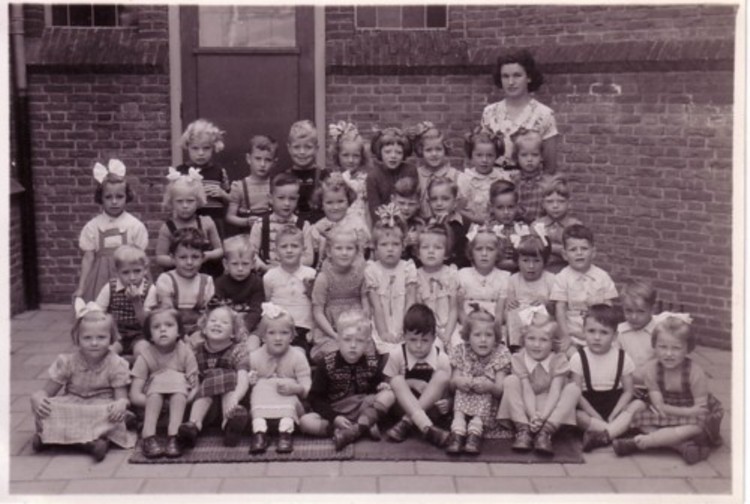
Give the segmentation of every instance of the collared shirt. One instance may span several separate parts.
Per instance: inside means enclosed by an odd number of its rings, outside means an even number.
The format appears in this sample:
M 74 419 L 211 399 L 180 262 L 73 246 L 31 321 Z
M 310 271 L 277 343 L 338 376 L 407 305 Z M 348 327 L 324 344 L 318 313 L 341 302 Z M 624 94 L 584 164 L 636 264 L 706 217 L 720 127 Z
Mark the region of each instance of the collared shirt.
M 450 375 L 451 367 L 449 358 L 445 352 L 438 352 L 437 347 L 433 345 L 428 355 L 423 359 L 417 359 L 406 348 L 406 363 L 404 359 L 404 353 L 402 345 L 400 345 L 391 352 L 383 373 L 390 378 L 399 375 L 404 375 L 406 371 L 411 370 L 418 364 L 427 364 L 436 371 L 444 371 Z
M 489 192 L 491 184 L 498 180 L 509 180 L 509 176 L 496 167 L 486 175 L 477 172 L 475 168 L 470 168 L 459 174 L 457 181 L 459 193 L 459 200 L 465 209 L 482 222 L 486 221 L 489 216 Z
M 296 225 L 297 221 L 300 217 L 293 214 L 286 218 L 280 216 L 273 211 L 269 216 L 269 223 L 270 227 L 269 234 L 269 245 L 268 249 L 269 261 L 269 266 L 274 266 L 279 264 L 279 258 L 276 249 L 276 233 L 285 225 Z M 301 262 L 305 265 L 312 265 L 314 254 L 310 232 L 310 225 L 308 221 L 305 221 L 302 228 L 304 245 Z M 261 250 L 262 234 L 262 225 L 254 225 L 250 232 L 249 239 L 255 250 Z
M 550 296 L 551 301 L 561 301 L 567 303 L 567 315 L 568 331 L 573 337 L 574 342 L 581 345 L 586 344 L 582 337 L 583 331 L 583 317 L 588 308 L 594 304 L 607 303 L 619 296 L 614 283 L 608 273 L 592 264 L 587 272 L 579 272 L 567 265 L 555 278 Z
M 112 294 L 109 282 L 100 291 L 95 301 L 104 311 L 107 311 L 110 304 Z M 144 278 L 138 287 L 138 294 L 144 297 L 153 299 L 156 294 L 155 291 L 152 296 L 149 296 L 151 290 L 155 290 L 155 286 L 149 282 Z M 125 290 L 125 286 L 118 277 L 115 282 L 115 292 L 121 292 Z M 148 306 L 143 306 L 147 310 L 151 309 L 154 307 Z M 146 290 L 146 285 L 148 285 L 148 290 Z
M 565 354 L 552 352 L 549 356 L 542 361 L 537 361 L 527 355 L 526 350 L 524 349 L 512 356 L 511 363 L 513 373 L 520 379 L 529 379 L 532 389 L 536 395 L 549 390 L 552 380 L 556 377 L 561 376 L 566 377 L 570 369 L 568 360 Z M 538 364 L 542 368 L 534 372 Z
M 308 329 L 313 328 L 312 305 L 309 295 L 316 273 L 313 268 L 302 265 L 291 273 L 279 266 L 270 269 L 263 277 L 264 290 L 267 300 L 285 308 L 293 318 L 296 326 Z
M 656 325 L 656 321 L 652 318 L 643 328 L 636 330 L 632 329 L 630 323 L 624 322 L 618 325 L 618 334 L 616 342 L 631 358 L 634 362 L 636 367 L 634 374 L 634 381 L 636 385 L 644 385 L 644 378 L 645 364 L 654 359 L 655 355 L 654 350 L 651 344 L 653 331 Z

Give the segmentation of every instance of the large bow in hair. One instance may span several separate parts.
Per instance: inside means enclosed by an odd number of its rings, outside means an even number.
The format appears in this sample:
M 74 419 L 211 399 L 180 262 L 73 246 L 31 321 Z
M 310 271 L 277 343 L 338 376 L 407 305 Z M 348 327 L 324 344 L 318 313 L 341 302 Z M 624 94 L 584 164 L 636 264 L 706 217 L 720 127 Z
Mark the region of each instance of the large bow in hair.
M 101 184 L 109 173 L 122 178 L 124 178 L 126 173 L 126 166 L 118 159 L 109 159 L 107 167 L 98 162 L 95 165 L 93 169 L 93 176 L 98 183 Z
M 665 311 L 655 315 L 653 318 L 656 324 L 661 323 L 665 321 L 669 318 L 675 318 L 689 325 L 692 324 L 693 319 L 690 314 L 686 313 L 682 313 Z
M 261 304 L 262 313 L 260 314 L 264 317 L 271 319 L 276 319 L 288 313 L 284 308 L 271 302 L 265 302 Z
M 74 304 L 74 307 L 76 319 L 79 319 L 90 313 L 97 312 L 103 312 L 103 308 L 95 302 L 91 301 L 87 303 L 80 297 L 76 297 Z
M 188 173 L 184 175 L 174 168 L 170 166 L 166 177 L 168 181 L 173 182 L 181 178 L 182 177 L 186 177 L 190 181 L 202 181 L 203 177 L 201 174 L 199 169 L 192 167 L 188 168 Z
M 375 213 L 378 219 L 378 220 L 391 227 L 396 227 L 396 217 L 400 217 L 400 212 L 396 204 L 392 202 L 387 204 L 382 205 L 377 209 Z
M 544 316 L 545 320 L 549 319 L 550 315 L 548 311 L 544 305 L 536 305 L 534 306 L 530 306 L 519 311 L 518 314 L 519 318 L 524 326 L 528 326 L 531 325 L 537 315 Z

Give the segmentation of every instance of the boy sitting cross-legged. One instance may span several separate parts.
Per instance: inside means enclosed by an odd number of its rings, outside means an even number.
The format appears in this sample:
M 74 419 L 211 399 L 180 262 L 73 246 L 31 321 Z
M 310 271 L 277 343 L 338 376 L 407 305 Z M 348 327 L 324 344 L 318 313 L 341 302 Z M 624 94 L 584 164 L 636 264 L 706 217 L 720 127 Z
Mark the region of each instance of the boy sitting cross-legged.
M 338 350 L 325 355 L 313 374 L 312 386 L 308 398 L 313 412 L 304 415 L 300 420 L 301 430 L 308 434 L 321 436 L 332 435 L 337 451 L 342 449 L 367 433 L 374 439 L 380 439 L 377 423 L 388 411 L 396 400 L 382 373 L 389 355 L 367 351 L 373 346 L 370 321 L 360 309 L 352 309 L 342 313 L 336 322 Z
M 404 343 L 391 353 L 384 372 L 399 404 L 405 414 L 386 434 L 391 441 L 400 442 L 406 438 L 412 426 L 416 425 L 425 440 L 438 447 L 444 447 L 448 440 L 449 433 L 443 429 L 434 426 L 428 412 L 433 416 L 446 415 L 451 409 L 450 399 L 445 398 L 450 379 L 451 369 L 449 357 L 435 346 L 436 334 L 436 321 L 433 312 L 424 304 L 413 304 L 404 316 Z

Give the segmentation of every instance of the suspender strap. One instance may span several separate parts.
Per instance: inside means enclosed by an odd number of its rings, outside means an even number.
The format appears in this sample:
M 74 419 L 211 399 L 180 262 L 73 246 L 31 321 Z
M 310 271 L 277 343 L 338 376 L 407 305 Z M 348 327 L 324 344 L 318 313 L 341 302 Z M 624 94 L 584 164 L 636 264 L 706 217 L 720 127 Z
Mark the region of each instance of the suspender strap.
M 612 390 L 617 390 L 622 374 L 624 363 L 624 359 L 625 353 L 621 348 L 618 353 L 618 358 L 617 369 L 615 378 Z
M 682 367 L 681 379 L 682 383 L 682 390 L 684 395 L 692 397 L 692 391 L 690 387 L 690 374 L 692 362 L 691 359 L 686 358 L 683 362 Z
M 586 387 L 588 391 L 594 391 L 591 380 L 591 375 L 589 365 L 587 358 L 585 354 L 584 348 L 580 347 L 579 346 L 578 351 L 581 361 Z
M 244 197 L 244 201 L 248 211 L 251 209 L 249 197 L 249 193 L 246 179 L 242 179 L 242 185 Z
M 177 230 L 176 226 L 172 219 L 169 219 L 166 221 L 166 225 L 171 235 L 174 235 Z
M 197 301 L 194 309 L 197 311 L 203 310 L 205 304 L 204 300 L 205 296 L 205 289 L 207 281 L 206 278 L 208 277 L 204 274 L 199 274 L 200 279 L 199 286 L 199 292 L 197 297 Z
M 197 215 L 196 218 L 197 229 L 203 234 L 203 229 L 201 215 Z
M 172 282 L 175 302 L 174 304 L 175 309 L 179 309 L 179 290 L 177 282 L 172 271 L 167 272 L 167 274 Z
M 404 343 L 400 346 L 402 347 L 402 351 L 404 358 L 405 372 L 408 371 L 408 359 L 406 351 L 406 347 Z
M 264 262 L 267 262 L 269 258 L 270 236 L 270 214 L 267 214 L 262 217 L 261 224 L 261 240 L 260 249 L 259 253 L 261 258 Z

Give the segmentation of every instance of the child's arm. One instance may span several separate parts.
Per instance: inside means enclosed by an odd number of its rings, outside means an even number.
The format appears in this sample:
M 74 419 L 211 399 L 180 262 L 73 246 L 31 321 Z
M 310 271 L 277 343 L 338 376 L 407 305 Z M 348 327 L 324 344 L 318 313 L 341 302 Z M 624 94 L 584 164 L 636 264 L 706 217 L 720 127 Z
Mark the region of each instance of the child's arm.
M 311 228 L 310 224 L 306 222 L 303 227 L 303 245 L 304 245 L 302 254 L 301 263 L 306 266 L 312 266 L 314 262 L 314 256 L 315 250 L 312 241 L 311 232 Z
M 156 293 L 157 305 L 161 307 L 177 308 L 174 303 L 174 295 L 172 281 L 168 278 L 166 272 L 158 277 L 155 285 L 156 289 Z
M 612 421 L 625 409 L 632 400 L 633 396 L 633 375 L 631 373 L 620 377 L 623 385 L 623 392 L 612 411 L 607 421 Z
M 324 311 L 324 306 L 320 305 L 313 305 L 312 312 L 313 310 L 313 317 L 320 330 L 326 335 L 331 338 L 335 339 L 337 338 L 337 334 L 326 317 Z
M 203 253 L 206 260 L 212 260 L 221 259 L 223 256 L 223 249 L 221 239 L 215 224 L 212 219 L 206 217 L 204 220 L 202 215 L 196 218 L 202 219 L 202 225 L 211 244 L 212 249 Z
M 460 369 L 454 367 L 451 376 L 450 383 L 454 389 L 460 390 L 468 393 L 471 389 L 472 382 L 471 378 L 466 376 Z
M 560 342 L 560 352 L 568 354 L 567 353 L 571 345 L 571 338 L 569 332 L 567 321 L 567 317 L 568 303 L 565 301 L 556 301 L 555 306 L 555 316 L 559 326 Z
M 131 384 L 129 395 L 131 403 L 135 406 L 145 407 L 146 403 L 146 396 L 143 389 L 145 385 L 146 380 L 138 378 L 134 378 Z
M 81 265 L 81 270 L 78 287 L 73 293 L 72 296 L 73 302 L 77 297 L 81 297 L 84 289 L 84 285 L 91 271 L 91 267 L 92 267 L 95 256 L 95 251 L 85 251 L 82 258 Z
M 479 393 L 490 393 L 496 397 L 501 397 L 503 393 L 503 388 L 504 380 L 507 375 L 506 371 L 502 370 L 496 373 L 494 382 L 485 376 L 477 377 L 473 379 L 473 389 Z
M 51 406 L 48 399 L 55 396 L 59 392 L 63 385 L 49 378 L 45 383 L 42 389 L 32 394 L 30 399 L 32 411 L 37 417 L 44 418 L 48 416 L 51 412 Z
M 558 402 L 565 382 L 565 378 L 563 375 L 553 376 L 545 403 L 541 407 L 539 413 L 542 420 L 546 421 L 552 413 Z
M 169 247 L 171 239 L 171 234 L 165 222 L 161 227 L 158 233 L 155 251 L 155 263 L 163 268 L 171 268 L 175 266 L 173 257 L 169 253 Z
M 239 217 L 237 214 L 239 207 L 238 203 L 230 200 L 228 204 L 227 212 L 225 218 L 226 222 L 233 225 L 237 227 L 246 228 L 250 228 L 253 223 L 258 220 L 257 217 L 247 217 L 249 218 Z
M 586 398 L 581 394 L 578 405 L 579 405 L 579 408 L 592 417 L 600 419 L 604 421 L 600 414 L 594 409 Z M 583 389 L 583 376 L 578 374 L 574 372 L 572 376 L 575 383 L 582 391 Z
M 449 296 L 450 306 L 445 331 L 443 335 L 443 340 L 446 350 L 450 345 L 451 338 L 456 328 L 458 316 L 457 296 L 454 294 Z
M 249 240 L 255 251 L 260 251 L 261 242 L 262 238 L 262 226 L 263 228 L 262 221 L 258 225 L 254 225 L 251 229 L 250 233 Z M 256 254 L 254 268 L 262 272 L 269 270 L 269 265 L 261 259 L 259 254 Z
M 128 390 L 126 386 L 116 387 L 113 389 L 114 395 L 114 402 L 108 406 L 109 416 L 109 420 L 114 423 L 118 423 L 124 420 L 125 412 L 130 403 L 128 397 Z
M 312 312 L 314 320 L 320 330 L 327 336 L 334 339 L 337 337 L 337 333 L 326 316 L 324 311 L 327 299 L 326 299 L 328 288 L 328 277 L 325 272 L 321 272 L 315 279 L 312 294 Z
M 416 282 L 412 283 L 406 285 L 405 303 L 404 312 L 405 314 L 412 305 L 416 303 L 417 293 L 417 286 Z
M 385 342 L 396 343 L 397 341 L 397 336 L 389 333 L 385 317 L 385 312 L 378 294 L 376 290 L 372 289 L 368 293 L 367 295 L 372 312 L 373 319 L 378 336 Z
M 501 296 L 497 300 L 495 308 L 495 324 L 496 334 L 502 335 L 502 329 L 503 323 L 505 319 L 505 314 L 506 298 Z
M 248 370 L 244 369 L 239 369 L 237 372 L 237 384 L 229 399 L 227 401 L 224 408 L 224 414 L 227 415 L 234 407 L 238 405 L 247 392 L 249 388 Z M 244 354 L 246 358 L 248 356 Z
M 460 287 L 456 296 L 456 302 L 457 316 L 458 322 L 464 325 L 465 321 L 466 314 L 464 310 L 465 302 L 465 291 Z

